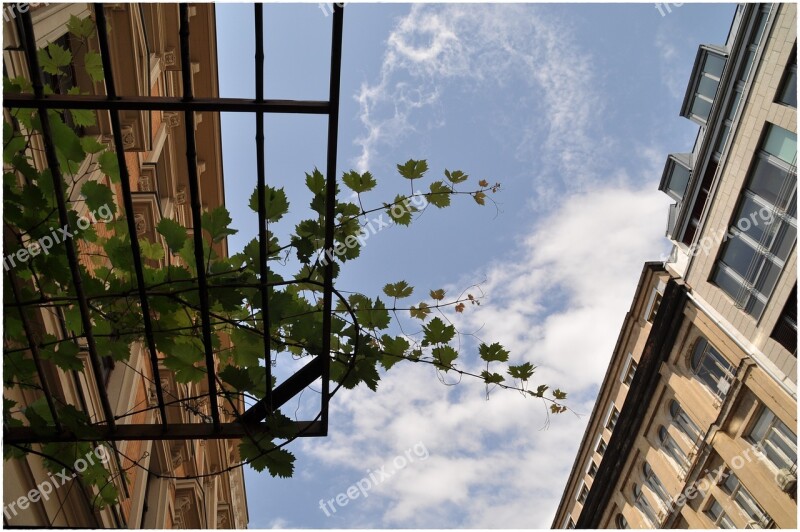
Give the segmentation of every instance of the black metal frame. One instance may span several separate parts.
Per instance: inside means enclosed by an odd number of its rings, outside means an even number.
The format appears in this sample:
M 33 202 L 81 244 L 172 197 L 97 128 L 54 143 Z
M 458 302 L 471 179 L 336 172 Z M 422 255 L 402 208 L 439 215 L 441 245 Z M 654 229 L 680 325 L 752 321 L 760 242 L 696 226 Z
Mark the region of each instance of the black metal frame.
M 259 285 L 265 331 L 269 330 L 266 199 L 265 193 L 264 113 L 322 114 L 328 116 L 325 233 L 325 249 L 332 249 L 334 245 L 336 175 L 343 18 L 342 6 L 334 5 L 330 70 L 329 101 L 268 100 L 264 98 L 263 76 L 264 72 L 263 5 L 255 4 L 255 36 L 256 98 L 195 98 L 193 94 L 189 42 L 190 23 L 187 4 L 180 4 L 180 46 L 184 97 L 124 97 L 116 94 L 103 4 L 94 4 L 98 38 L 105 76 L 106 96 L 44 95 L 30 11 L 20 14 L 19 28 L 34 94 L 4 94 L 4 108 L 36 108 L 40 117 L 45 157 L 52 174 L 60 224 L 69 227 L 62 177 L 47 115 L 47 109 L 78 109 L 107 110 L 110 116 L 113 139 L 121 174 L 122 198 L 131 240 L 137 291 L 142 310 L 145 342 L 153 375 L 160 420 L 159 424 L 117 424 L 102 379 L 101 362 L 96 349 L 87 300 L 82 285 L 75 243 L 66 238 L 67 255 L 91 363 L 100 395 L 105 425 L 97 425 L 92 436 L 77 435 L 65 429 L 59 421 L 44 375 L 38 351 L 24 314 L 22 319 L 28 342 L 55 424 L 53 432 L 43 434 L 28 427 L 4 427 L 4 444 L 84 441 L 215 439 L 239 438 L 268 431 L 265 418 L 319 378 L 322 387 L 320 412 L 314 420 L 293 422 L 299 436 L 326 436 L 328 426 L 328 415 L 333 282 L 333 264 L 328 260 L 323 269 L 323 349 L 311 361 L 275 388 L 271 388 L 270 334 L 264 334 L 264 355 L 267 384 L 267 395 L 232 422 L 223 423 L 219 416 L 217 383 L 211 339 L 208 290 L 202 241 L 200 196 L 195 145 L 194 113 L 201 111 L 255 113 L 256 127 L 259 245 Z M 133 212 L 133 203 L 122 138 L 119 114 L 121 110 L 179 111 L 184 113 L 187 153 L 190 205 L 194 229 L 193 234 L 199 287 L 202 334 L 208 377 L 211 423 L 168 423 L 150 312 Z M 14 278 L 9 275 L 17 307 L 22 305 Z

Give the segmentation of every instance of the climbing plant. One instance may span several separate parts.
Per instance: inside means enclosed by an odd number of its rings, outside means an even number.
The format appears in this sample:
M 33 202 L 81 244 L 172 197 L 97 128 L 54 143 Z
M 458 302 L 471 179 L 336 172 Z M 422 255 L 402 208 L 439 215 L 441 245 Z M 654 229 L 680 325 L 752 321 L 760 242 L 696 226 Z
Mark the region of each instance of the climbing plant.
M 4 121 L 4 323 L 4 388 L 42 392 L 31 353 L 31 339 L 42 359 L 69 373 L 85 370 L 78 340 L 86 336 L 64 242 L 80 250 L 79 274 L 87 300 L 97 354 L 125 364 L 137 344 L 145 342 L 142 313 L 125 211 L 117 206 L 120 169 L 113 149 L 84 131 L 97 125 L 97 112 L 75 110 L 47 111 L 67 202 L 69 227 L 61 231 L 52 173 L 42 161 L 42 122 L 36 109 L 8 109 Z M 334 277 L 360 255 L 369 215 L 382 213 L 399 226 L 410 226 L 426 208 L 444 209 L 461 198 L 483 207 L 501 185 L 471 178 L 465 172 L 446 170 L 435 180 L 425 160 L 408 160 L 390 177 L 401 191 L 391 200 L 367 207 L 378 181 L 370 172 L 346 171 L 339 180 L 352 194 L 352 201 L 337 199 L 335 207 L 334 249 L 324 250 L 326 179 L 316 168 L 305 175 L 305 184 L 312 196 L 308 218 L 297 223 L 290 235 L 267 232 L 269 320 L 265 320 L 259 289 L 259 239 L 253 238 L 239 253 L 222 257 L 216 244 L 236 233 L 225 205 L 202 213 L 204 268 L 209 287 L 210 321 L 220 392 L 233 410 L 243 397 L 263 399 L 268 387 L 264 365 L 264 336 L 269 336 L 271 364 L 323 354 L 323 270 L 330 261 Z M 375 392 L 383 374 L 402 362 L 430 365 L 439 374 L 471 377 L 485 384 L 487 394 L 494 388 L 510 389 L 546 402 L 553 413 L 565 412 L 564 391 L 530 384 L 536 369 L 533 363 L 509 364 L 509 351 L 499 343 L 477 342 L 477 356 L 485 364 L 483 371 L 469 371 L 456 322 L 459 315 L 480 304 L 481 292 L 469 288 L 453 299 L 442 288 L 421 291 L 403 280 L 391 280 L 379 295 L 335 292 L 336 302 L 332 316 L 330 378 L 334 386 L 351 389 L 362 384 Z M 179 383 L 207 380 L 194 244 L 186 227 L 166 217 L 156 227 L 166 245 L 139 238 L 156 348 Z M 71 51 L 53 43 L 38 51 L 40 66 L 55 86 L 76 65 L 72 52 L 85 45 L 81 64 L 92 81 L 101 87 L 103 71 L 99 55 L 87 46 L 96 31 L 90 19 L 72 18 L 69 24 L 73 45 Z M 243 439 L 239 449 L 243 462 L 279 477 L 292 476 L 294 457 L 283 445 L 297 435 L 286 429 L 288 418 L 279 412 L 269 415 L 270 435 Z M 4 397 L 4 426 L 29 426 L 41 434 L 54 431 L 54 421 L 44 393 L 25 405 Z M 17 458 L 30 451 L 47 456 L 46 467 L 55 472 L 92 450 L 89 443 L 49 443 L 36 450 L 31 446 L 4 446 L 5 458 Z M 79 475 L 83 484 L 97 489 L 97 505 L 114 503 L 118 496 L 108 469 L 99 461 Z M 84 436 L 93 434 L 99 422 L 78 407 L 55 399 L 58 418 L 68 430 Z M 294 207 L 283 188 L 266 187 L 266 222 L 276 224 Z M 53 312 L 63 323 L 61 336 L 39 333 L 24 325 L 42 312 Z M 31 83 L 23 78 L 4 79 L 5 93 L 31 93 Z M 260 198 L 255 190 L 249 206 L 257 212 Z M 206 404 L 194 407 L 199 416 L 207 416 Z M 74 86 L 68 94 L 81 94 Z M 157 266 L 166 257 L 168 266 Z

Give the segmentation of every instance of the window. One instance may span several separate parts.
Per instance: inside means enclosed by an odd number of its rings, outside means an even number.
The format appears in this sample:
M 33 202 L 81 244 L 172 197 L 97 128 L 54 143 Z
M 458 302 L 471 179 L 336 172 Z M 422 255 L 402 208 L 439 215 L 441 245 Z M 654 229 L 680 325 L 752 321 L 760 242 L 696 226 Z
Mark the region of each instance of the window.
M 750 431 L 749 438 L 757 447 L 763 456 L 778 469 L 789 468 L 795 465 L 797 461 L 797 436 L 781 421 L 768 408 L 764 407 L 759 417 Z
M 620 513 L 618 513 L 615 519 L 615 522 L 617 529 L 628 529 L 630 528 L 629 524 L 624 516 Z
M 665 427 L 661 426 L 658 430 L 659 441 L 661 445 L 661 448 L 677 467 L 681 471 L 685 473 L 688 462 L 688 459 L 685 453 L 668 432 Z
M 662 510 L 666 510 L 670 508 L 672 501 L 672 497 L 671 497 L 663 484 L 653 471 L 649 463 L 645 462 L 643 466 L 643 471 L 645 483 L 655 496 Z
M 598 470 L 598 466 L 594 460 L 591 460 L 589 466 L 587 470 L 587 473 L 589 477 L 594 478 L 596 475 Z
M 685 435 L 690 442 L 695 443 L 701 438 L 702 433 L 698 426 L 691 419 L 675 400 L 671 400 L 669 408 L 673 424 Z
M 653 529 L 658 521 L 655 512 L 637 484 L 633 484 L 634 505 L 642 514 L 645 520 Z
M 565 528 L 568 529 L 575 529 L 575 523 L 571 517 L 569 516 L 568 516 L 566 521 Z
M 595 450 L 595 452 L 601 456 L 603 456 L 606 450 L 607 446 L 605 440 L 601 437 L 599 440 Z
M 745 49 L 745 60 L 740 61 L 735 83 L 731 83 L 735 90 L 727 105 L 727 112 L 722 115 L 723 120 L 715 149 L 714 155 L 718 160 L 721 156 L 727 140 L 747 81 L 750 77 L 750 71 L 762 36 L 765 28 L 770 9 L 770 5 L 764 4 L 760 9 L 749 29 L 750 34 Z
M 744 488 L 736 475 L 732 471 L 728 470 L 722 474 L 723 481 L 721 485 L 722 490 L 730 496 L 735 505 L 745 518 L 748 523 L 759 524 L 758 528 L 766 528 L 772 520 L 759 504 L 755 500 L 746 488 Z
M 797 227 L 796 214 L 796 134 L 774 125 L 768 125 L 761 149 L 757 154 L 751 167 L 747 186 L 742 193 L 736 213 L 729 230 L 727 240 L 719 257 L 712 281 L 732 298 L 735 305 L 757 319 L 760 317 L 796 240 Z
M 771 334 L 771 338 L 780 344 L 796 357 L 797 353 L 797 285 L 795 285 L 787 300 L 776 324 Z
M 619 417 L 619 412 L 613 404 L 612 405 L 606 420 L 605 426 L 608 430 L 613 431 Z
M 723 529 L 734 529 L 736 527 L 732 521 L 725 512 L 721 504 L 712 498 L 711 501 L 713 501 L 705 511 L 708 518 L 712 520 L 717 527 Z
M 789 62 L 787 65 L 777 94 L 776 101 L 797 109 L 797 75 L 796 52 L 796 47 L 792 50 Z
M 676 201 L 682 201 L 690 178 L 691 170 L 691 154 L 669 154 L 667 161 L 659 188 Z
M 623 369 L 622 378 L 621 380 L 625 385 L 630 386 L 632 382 L 635 373 L 638 367 L 637 362 L 632 358 L 632 354 L 629 354 L 625 367 Z
M 691 370 L 706 387 L 721 400 L 725 397 L 734 378 L 735 372 L 735 367 L 729 362 L 704 338 L 700 338 L 694 348 L 691 359 Z
M 690 119 L 702 126 L 706 124 L 709 115 L 714 101 L 726 61 L 723 49 L 717 47 L 704 45 L 699 49 L 688 91 L 684 100 L 681 115 Z
M 584 504 L 587 498 L 589 493 L 589 489 L 585 483 L 584 482 L 581 486 L 577 500 L 580 504 Z
M 645 314 L 645 318 L 647 321 L 652 323 L 656 315 L 662 299 L 662 293 L 665 286 L 662 280 L 658 285 L 653 291 L 650 298 Z

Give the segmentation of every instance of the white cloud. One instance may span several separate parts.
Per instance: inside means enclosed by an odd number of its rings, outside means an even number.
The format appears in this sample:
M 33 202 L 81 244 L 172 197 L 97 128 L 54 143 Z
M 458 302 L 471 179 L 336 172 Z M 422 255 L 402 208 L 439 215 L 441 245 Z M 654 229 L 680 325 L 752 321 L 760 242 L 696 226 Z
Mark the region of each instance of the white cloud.
M 304 450 L 327 464 L 352 467 L 356 480 L 363 470 L 384 464 L 420 440 L 431 453 L 428 460 L 411 464 L 374 491 L 368 500 L 354 501 L 348 511 L 359 516 L 359 526 L 466 527 L 548 527 L 583 433 L 586 417 L 579 419 L 569 414 L 555 417 L 547 431 L 540 430 L 546 420 L 543 405 L 512 392 L 496 391 L 486 402 L 480 384 L 470 380 L 452 388 L 437 383 L 431 367 L 408 364 L 395 367 L 381 382 L 377 394 L 363 388 L 337 395 L 331 405 L 333 430 L 327 441 L 304 442 Z M 480 336 L 505 344 L 516 361 L 529 360 L 541 367 L 534 380 L 567 389 L 574 398 L 570 406 L 584 415 L 591 411 L 594 389 L 602 378 L 646 257 L 659 245 L 666 200 L 649 186 L 639 191 L 612 184 L 567 197 L 560 208 L 543 220 L 529 236 L 521 241 L 518 256 L 491 265 L 484 271 L 488 301 L 479 307 L 471 307 L 460 317 L 459 330 L 481 329 Z M 331 495 L 347 487 L 332 487 Z
M 515 139 L 517 158 L 537 164 L 537 192 L 543 200 L 549 184 L 570 190 L 579 190 L 595 177 L 602 166 L 610 141 L 599 128 L 602 104 L 592 88 L 592 59 L 570 42 L 568 25 L 542 13 L 537 7 L 514 5 L 458 5 L 436 6 L 417 4 L 395 27 L 388 39 L 379 81 L 373 84 L 364 83 L 356 96 L 366 133 L 355 141 L 362 149 L 354 164 L 362 172 L 373 165 L 380 147 L 395 145 L 403 137 L 424 127 L 439 127 L 444 124 L 439 115 L 440 97 L 462 91 L 499 90 L 510 84 L 525 87 L 525 95 L 511 107 L 504 101 L 498 124 L 510 121 L 515 129 L 508 137 Z

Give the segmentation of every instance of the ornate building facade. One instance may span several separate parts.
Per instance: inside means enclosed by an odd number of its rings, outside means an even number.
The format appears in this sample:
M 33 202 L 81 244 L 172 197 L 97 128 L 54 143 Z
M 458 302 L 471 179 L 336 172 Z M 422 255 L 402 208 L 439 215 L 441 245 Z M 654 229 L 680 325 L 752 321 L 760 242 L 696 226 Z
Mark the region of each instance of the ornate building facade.
M 31 454 L 4 462 L 4 524 L 12 526 L 123 528 L 247 528 L 248 516 L 243 473 L 239 463 L 238 440 L 121 441 L 94 449 L 111 473 L 118 494 L 117 503 L 99 508 L 76 486 L 77 480 L 58 481 L 45 467 L 41 458 Z M 192 223 L 187 198 L 187 149 L 182 112 L 120 111 L 125 158 L 132 192 L 135 223 L 138 238 L 153 245 L 165 244 L 155 228 L 161 218 L 173 219 L 191 231 Z M 178 4 L 109 4 L 103 9 L 108 23 L 111 57 L 117 94 L 124 96 L 182 96 Z M 103 359 L 104 382 L 114 413 L 128 414 L 117 423 L 157 423 L 154 394 L 153 375 L 144 346 L 139 346 L 124 363 Z M 209 98 L 218 97 L 215 9 L 213 3 L 190 6 L 192 79 L 195 95 Z M 211 209 L 224 204 L 220 113 L 195 113 L 195 130 L 202 208 Z M 37 49 L 54 42 L 71 51 L 75 66 L 81 66 L 88 48 L 96 50 L 96 37 L 83 46 L 71 41 L 67 27 L 71 17 L 94 18 L 92 4 L 54 3 L 30 6 Z M 159 366 L 159 377 L 166 399 L 173 401 L 166 411 L 170 422 L 190 423 L 204 421 L 210 415 L 207 400 L 186 401 L 207 393 L 206 383 L 177 383 L 171 369 Z M 94 414 L 102 411 L 91 365 L 86 362 L 84 372 L 66 371 L 51 364 L 45 368 L 50 387 L 60 400 Z M 21 48 L 19 18 L 15 12 L 4 12 L 4 73 L 8 78 L 30 77 Z M 91 81 L 83 68 L 70 68 L 70 73 L 49 89 L 56 93 L 69 93 L 75 86 L 82 93 L 104 94 L 103 84 Z M 83 128 L 82 133 L 108 145 L 112 141 L 109 113 L 98 111 L 95 125 Z M 63 316 L 42 312 L 38 328 L 59 338 L 65 337 Z M 119 185 L 112 185 L 99 169 L 88 162 L 81 179 L 99 181 L 117 188 L 114 201 L 121 204 Z M 23 407 L 37 397 L 32 391 L 16 389 L 6 391 Z M 92 245 L 81 240 L 79 250 L 82 261 L 88 261 Z M 224 239 L 212 245 L 218 254 L 227 256 L 227 243 Z M 31 497 L 32 490 L 49 483 L 49 493 Z M 33 153 L 34 161 L 45 167 L 42 153 Z M 167 253 L 158 264 L 179 259 Z
M 668 213 L 667 236 L 675 246 L 667 262 L 646 264 L 552 525 L 556 528 L 797 528 L 797 428 L 796 169 L 796 4 L 748 4 L 738 6 L 726 44 L 700 46 L 680 114 L 700 126 L 692 152 L 669 154 L 659 188 L 676 201 Z

